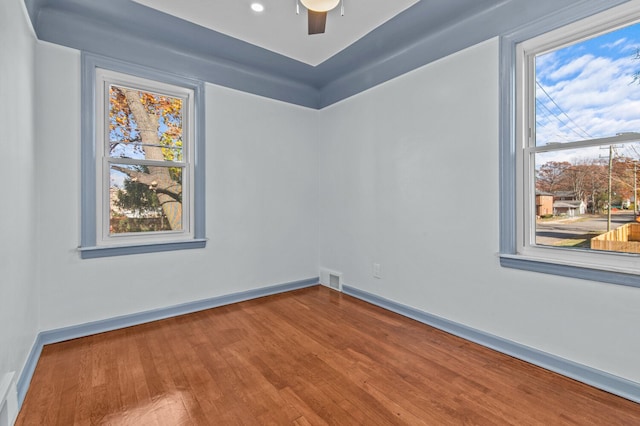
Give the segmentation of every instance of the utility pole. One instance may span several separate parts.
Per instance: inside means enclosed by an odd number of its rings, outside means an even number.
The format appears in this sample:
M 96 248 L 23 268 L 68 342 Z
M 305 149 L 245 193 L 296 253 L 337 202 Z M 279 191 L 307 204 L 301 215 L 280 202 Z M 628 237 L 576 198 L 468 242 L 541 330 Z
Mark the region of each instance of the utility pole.
M 612 144 L 609 147 L 608 170 L 608 195 L 607 218 L 607 233 L 611 230 L 612 193 L 612 182 L 613 162 L 613 158 L 616 153 L 615 148 L 617 147 Z
M 607 210 L 608 214 L 607 221 L 607 232 L 611 231 L 611 212 L 612 208 L 611 204 L 612 200 L 612 180 L 613 158 L 613 145 L 609 145 L 609 150 L 608 175 L 608 206 Z
M 634 221 L 637 221 L 637 211 L 638 213 L 637 204 L 637 161 L 634 161 Z

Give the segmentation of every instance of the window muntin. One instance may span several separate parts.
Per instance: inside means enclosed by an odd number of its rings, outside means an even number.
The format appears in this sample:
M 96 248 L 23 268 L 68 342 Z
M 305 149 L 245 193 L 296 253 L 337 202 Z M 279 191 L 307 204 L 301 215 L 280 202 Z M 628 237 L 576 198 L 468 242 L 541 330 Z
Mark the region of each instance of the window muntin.
M 96 197 L 97 228 L 96 245 L 113 245 L 136 244 L 163 241 L 185 240 L 193 237 L 193 221 L 191 203 L 193 199 L 193 116 L 194 90 L 104 69 L 96 68 L 96 168 L 97 172 L 96 189 L 101 196 Z
M 635 14 L 605 12 L 604 18 L 595 17 L 524 42 L 517 46 L 516 77 L 517 99 L 516 130 L 520 149 L 516 150 L 519 187 L 522 191 L 517 198 L 517 249 L 519 254 L 550 261 L 612 270 L 640 272 L 636 251 L 640 242 L 606 248 L 590 242 L 592 238 L 627 223 L 636 228 L 633 191 L 638 191 L 640 160 L 640 33 L 639 14 L 636 9 Z M 589 214 L 599 214 L 598 227 L 582 226 Z M 549 222 L 560 218 L 561 225 L 549 227 Z M 609 174 L 612 179 L 612 191 L 608 188 Z M 547 208 L 547 213 L 540 215 L 541 208 Z M 553 201 L 543 200 L 552 195 Z

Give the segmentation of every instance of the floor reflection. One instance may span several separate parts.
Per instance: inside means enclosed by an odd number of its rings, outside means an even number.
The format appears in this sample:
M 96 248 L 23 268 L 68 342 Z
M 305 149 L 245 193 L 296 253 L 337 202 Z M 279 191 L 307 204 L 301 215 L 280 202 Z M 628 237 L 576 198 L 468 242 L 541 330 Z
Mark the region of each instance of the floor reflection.
M 130 407 L 126 407 L 116 413 L 111 413 L 105 416 L 98 424 L 103 425 L 177 425 L 190 424 L 188 411 L 189 401 L 191 397 L 189 393 L 177 390 L 175 390 L 159 396 L 156 396 L 144 403 L 140 403 Z

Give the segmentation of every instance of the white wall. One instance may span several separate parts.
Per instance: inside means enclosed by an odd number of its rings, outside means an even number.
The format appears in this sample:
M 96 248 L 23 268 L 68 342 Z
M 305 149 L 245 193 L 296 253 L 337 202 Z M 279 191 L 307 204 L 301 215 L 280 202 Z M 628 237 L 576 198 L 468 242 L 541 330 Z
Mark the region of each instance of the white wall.
M 33 73 L 35 38 L 24 12 L 21 0 L 3 0 L 0 4 L 0 147 L 3 160 L 0 169 L 0 180 L 2 187 L 0 200 L 0 384 L 7 373 L 20 371 L 36 335 L 38 318 L 35 270 L 37 263 L 34 247 L 37 228 L 34 183 L 36 174 L 34 158 L 35 140 L 33 125 L 34 86 Z
M 320 174 L 320 266 L 343 273 L 344 283 L 391 300 L 638 382 L 640 378 L 637 355 L 640 351 L 640 289 L 507 269 L 499 267 L 498 105 L 498 40 L 492 40 L 455 54 L 327 108 L 321 111 Z M 372 277 L 373 262 L 381 264 L 382 279 Z
M 36 51 L 37 65 L 36 77 L 38 98 L 37 108 L 39 143 L 37 160 L 43 184 L 38 186 L 41 208 L 37 218 L 41 224 L 39 252 L 40 259 L 41 329 L 46 330 L 98 320 L 317 276 L 317 160 L 316 111 L 211 85 L 206 86 L 206 231 L 209 241 L 205 249 L 81 260 L 76 249 L 79 242 L 80 166 L 80 55 L 78 51 L 46 43 L 39 43 Z

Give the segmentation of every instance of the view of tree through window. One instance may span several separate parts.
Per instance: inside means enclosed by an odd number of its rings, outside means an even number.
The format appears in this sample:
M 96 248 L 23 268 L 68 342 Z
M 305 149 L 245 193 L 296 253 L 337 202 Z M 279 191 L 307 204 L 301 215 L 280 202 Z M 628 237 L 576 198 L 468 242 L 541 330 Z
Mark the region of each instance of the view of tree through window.
M 179 98 L 147 92 L 111 84 L 109 88 L 108 123 L 108 154 L 110 186 L 109 191 L 109 234 L 161 231 L 174 231 L 183 229 L 182 214 L 183 147 L 183 100 Z
M 534 165 L 535 183 L 535 241 L 537 245 L 640 253 L 640 203 L 636 202 L 640 189 L 640 24 L 633 24 L 535 57 L 535 108 L 535 145 L 530 151 Z

